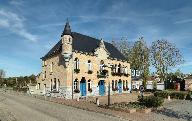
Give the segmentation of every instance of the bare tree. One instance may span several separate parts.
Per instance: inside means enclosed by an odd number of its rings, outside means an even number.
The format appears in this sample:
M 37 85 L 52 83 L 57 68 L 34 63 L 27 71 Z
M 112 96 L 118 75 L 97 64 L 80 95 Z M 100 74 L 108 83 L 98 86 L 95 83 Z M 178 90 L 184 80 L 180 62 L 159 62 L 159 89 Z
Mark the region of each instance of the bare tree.
M 172 67 L 176 67 L 175 66 L 180 64 L 184 61 L 181 53 L 178 48 L 176 48 L 174 44 L 171 43 L 166 40 L 157 40 L 152 43 L 151 50 L 151 59 L 152 65 L 156 68 L 157 72 L 157 73 L 160 77 L 161 81 L 165 81 L 168 70 L 169 69 Z
M 126 39 L 123 38 L 119 41 L 112 41 L 112 44 L 124 55 L 128 62 L 129 61 L 130 62 L 131 61 L 130 57 L 131 55 L 131 51 L 133 44 L 132 42 L 126 40 Z
M 129 61 L 131 66 L 131 69 L 135 70 L 139 70 L 141 72 L 141 76 L 145 83 L 149 74 L 149 65 L 150 67 L 149 58 L 149 52 L 150 52 L 149 48 L 148 48 L 146 43 L 143 38 L 142 36 L 140 39 L 139 37 L 139 40 L 133 43 L 134 42 L 130 42 L 123 39 L 120 41 L 116 42 L 112 42 L 125 57 L 126 57 L 127 61 Z

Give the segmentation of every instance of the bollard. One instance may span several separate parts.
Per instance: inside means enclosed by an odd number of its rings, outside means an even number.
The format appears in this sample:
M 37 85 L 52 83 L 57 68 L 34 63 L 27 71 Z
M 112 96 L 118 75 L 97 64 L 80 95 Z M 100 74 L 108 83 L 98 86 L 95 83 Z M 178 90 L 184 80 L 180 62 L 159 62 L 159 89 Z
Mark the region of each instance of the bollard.
M 170 96 L 168 96 L 168 100 L 170 101 Z
M 77 101 L 79 101 L 79 95 L 77 98 Z
M 98 107 L 99 105 L 99 98 L 96 98 L 96 103 Z

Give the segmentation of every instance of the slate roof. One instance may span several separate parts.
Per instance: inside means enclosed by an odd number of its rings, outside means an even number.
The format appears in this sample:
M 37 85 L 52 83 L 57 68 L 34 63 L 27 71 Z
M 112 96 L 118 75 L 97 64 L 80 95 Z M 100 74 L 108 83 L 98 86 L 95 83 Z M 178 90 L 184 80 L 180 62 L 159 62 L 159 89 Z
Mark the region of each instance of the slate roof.
M 99 46 L 100 42 L 101 41 L 97 39 L 92 37 L 81 34 L 80 33 L 72 32 L 73 42 L 72 41 L 72 46 L 73 50 L 74 50 L 90 53 L 94 53 L 95 49 Z M 105 47 L 109 53 L 111 58 L 115 58 L 121 60 L 126 60 L 122 53 L 115 47 L 110 43 L 106 42 L 104 42 L 105 46 Z M 56 54 L 61 53 L 62 49 L 62 45 L 61 40 L 45 55 L 45 56 L 40 59 L 45 59 L 50 57 Z

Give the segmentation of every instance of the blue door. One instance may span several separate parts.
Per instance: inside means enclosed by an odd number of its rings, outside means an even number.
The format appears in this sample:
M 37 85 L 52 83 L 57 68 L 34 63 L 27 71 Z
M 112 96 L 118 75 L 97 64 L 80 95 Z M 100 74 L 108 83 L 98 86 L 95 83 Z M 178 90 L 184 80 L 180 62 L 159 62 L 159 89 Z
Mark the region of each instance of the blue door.
M 105 95 L 105 85 L 104 80 L 100 80 L 99 83 L 99 93 L 101 96 Z
M 119 93 L 122 93 L 122 81 L 119 81 L 118 84 Z
M 81 96 L 86 96 L 86 80 L 81 80 L 80 84 L 80 88 Z

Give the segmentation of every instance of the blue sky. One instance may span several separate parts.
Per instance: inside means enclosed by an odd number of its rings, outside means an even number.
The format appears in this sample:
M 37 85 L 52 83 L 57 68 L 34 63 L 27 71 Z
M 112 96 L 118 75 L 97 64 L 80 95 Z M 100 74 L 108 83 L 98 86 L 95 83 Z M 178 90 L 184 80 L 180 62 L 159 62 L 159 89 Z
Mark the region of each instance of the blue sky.
M 67 18 L 69 18 L 72 29 L 72 31 L 78 32 L 98 38 L 102 38 L 107 41 L 115 40 L 119 40 L 123 37 L 130 41 L 134 41 L 143 36 L 149 45 L 152 41 L 160 39 L 166 39 L 175 44 L 180 49 L 184 56 L 185 63 L 176 67 L 185 73 L 192 72 L 192 1 L 190 0 L 117 0 L 66 0 L 0 0 L 0 68 L 5 70 L 7 76 L 15 76 L 35 74 L 39 73 L 41 70 L 41 62 L 40 58 L 58 41 L 63 30 L 63 28 Z

